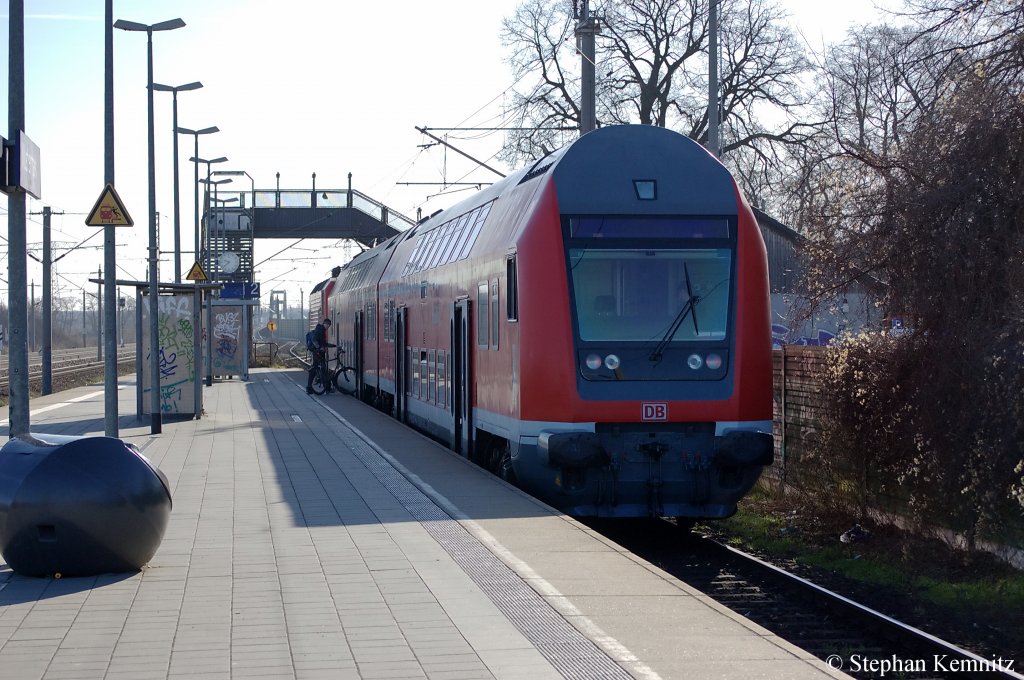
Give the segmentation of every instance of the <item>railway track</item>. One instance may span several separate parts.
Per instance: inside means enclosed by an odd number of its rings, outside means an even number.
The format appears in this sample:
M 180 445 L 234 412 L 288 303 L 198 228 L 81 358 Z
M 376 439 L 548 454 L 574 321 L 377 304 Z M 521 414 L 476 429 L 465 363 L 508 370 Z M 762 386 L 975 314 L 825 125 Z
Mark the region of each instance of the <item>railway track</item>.
M 104 370 L 105 362 L 96 360 L 96 347 L 91 348 L 79 348 L 67 350 L 54 350 L 52 357 L 51 368 L 54 381 L 73 380 L 79 376 L 89 375 Z M 42 378 L 42 359 L 39 353 L 31 352 L 29 356 L 29 371 L 28 376 L 30 385 L 38 386 Z M 135 344 L 118 347 L 117 355 L 119 367 L 134 365 L 135 358 Z M 0 362 L 0 397 L 7 397 L 9 387 L 8 358 L 4 356 Z M 60 390 L 59 386 L 54 384 L 55 391 Z
M 936 678 L 1023 678 L 1016 659 L 996 653 L 975 653 L 906 624 L 759 559 L 708 538 L 684 530 L 668 522 L 651 522 L 650 531 L 639 532 L 627 522 L 587 521 L 591 527 L 708 596 L 826 662 L 830 666 L 858 678 L 894 677 L 918 680 Z

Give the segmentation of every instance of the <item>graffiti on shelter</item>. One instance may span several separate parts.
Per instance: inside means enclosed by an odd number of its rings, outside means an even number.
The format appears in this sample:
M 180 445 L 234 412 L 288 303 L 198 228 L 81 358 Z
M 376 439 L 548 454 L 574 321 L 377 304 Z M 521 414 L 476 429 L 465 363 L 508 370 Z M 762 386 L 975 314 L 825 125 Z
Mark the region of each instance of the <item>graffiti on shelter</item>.
M 214 375 L 240 375 L 242 371 L 240 351 L 242 330 L 243 312 L 240 306 L 215 307 L 213 326 L 213 335 L 212 364 Z
M 195 412 L 195 399 L 193 386 L 197 376 L 194 345 L 193 306 L 193 294 L 179 295 L 163 295 L 158 298 L 158 344 L 157 351 L 159 374 L 160 411 L 167 414 Z M 148 367 L 152 350 L 147 333 L 144 337 L 144 349 L 146 369 L 143 373 L 144 410 L 149 414 L 152 377 Z M 149 305 L 142 306 L 144 327 L 148 328 Z

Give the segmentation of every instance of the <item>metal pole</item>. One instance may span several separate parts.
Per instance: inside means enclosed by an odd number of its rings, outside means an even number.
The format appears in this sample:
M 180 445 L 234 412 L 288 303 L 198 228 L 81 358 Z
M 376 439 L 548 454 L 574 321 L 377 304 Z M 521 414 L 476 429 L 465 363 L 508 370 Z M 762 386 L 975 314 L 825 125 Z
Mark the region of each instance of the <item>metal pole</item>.
M 97 283 L 97 361 L 103 361 L 103 339 L 102 335 L 103 323 L 103 316 L 102 312 L 103 306 L 103 287 L 102 283 Z M 98 269 L 98 280 L 103 281 L 102 268 Z
M 107 224 L 104 228 L 104 293 L 106 301 L 106 313 L 104 320 L 106 343 L 106 360 L 104 364 L 104 432 L 107 437 L 118 437 L 118 398 L 117 387 L 118 377 L 117 354 L 117 327 L 115 290 L 116 272 L 116 227 Z M 105 86 L 104 127 L 105 131 L 104 172 L 105 182 L 113 186 L 115 182 L 115 171 L 113 65 L 113 0 L 105 0 Z
M 82 327 L 83 343 L 83 348 L 87 347 L 87 339 L 86 316 L 86 292 L 83 286 L 82 291 L 82 296 L 83 306 L 82 319 L 83 323 Z
M 708 151 L 716 157 L 720 157 L 719 120 L 719 97 L 718 52 L 717 36 L 718 30 L 718 14 L 717 10 L 718 0 L 710 0 L 709 17 L 709 57 L 708 128 Z
M 9 411 L 10 415 L 9 436 L 13 438 L 29 434 L 29 398 L 26 294 L 27 265 L 26 258 L 26 226 L 27 222 L 25 193 L 16 189 L 8 198 L 8 252 L 9 260 L 8 297 L 10 342 L 9 365 L 10 394 Z M 24 0 L 9 0 L 9 99 L 8 134 L 13 139 L 25 128 L 24 29 Z
M 596 128 L 595 80 L 595 34 L 597 30 L 597 21 L 591 17 L 588 0 L 583 0 L 581 9 L 580 20 L 576 30 L 576 35 L 579 41 L 581 57 L 581 93 L 580 116 L 580 134 L 584 135 Z
M 42 369 L 42 376 L 41 395 L 48 395 L 52 393 L 52 328 L 51 324 L 52 304 L 52 292 L 51 288 L 52 274 L 51 227 L 51 209 L 48 205 L 43 207 L 43 260 L 42 341 L 41 351 Z
M 208 277 L 212 275 L 212 271 L 213 265 L 210 251 L 211 245 L 211 237 L 212 205 L 210 200 L 211 163 L 207 162 L 207 173 L 204 196 L 204 204 L 203 213 L 206 219 L 205 228 L 203 238 L 204 242 L 203 247 L 203 251 L 206 258 L 206 272 Z
M 175 256 L 174 261 L 175 283 L 181 283 L 181 253 L 180 220 L 179 177 L 179 168 L 178 132 L 177 134 L 178 123 L 177 90 L 172 90 L 173 110 L 173 170 L 174 174 L 173 183 L 174 209 L 174 246 Z
M 144 299 L 142 287 L 136 287 L 136 306 L 135 310 L 136 322 L 135 326 L 136 348 L 136 373 L 138 377 L 136 384 L 136 397 L 137 407 L 136 416 L 140 419 L 143 417 L 144 411 L 143 377 L 144 373 L 144 334 L 142 318 L 143 302 Z
M 147 31 L 147 82 L 148 116 L 148 190 L 150 223 L 149 228 L 149 269 L 150 319 L 149 330 L 150 334 L 151 408 L 151 434 L 157 434 L 163 432 L 160 409 L 159 334 L 158 246 L 156 227 L 155 146 L 154 114 L 153 65 L 152 28 Z
M 204 250 L 207 257 L 207 274 L 212 283 L 214 260 L 211 250 L 212 244 L 212 233 L 216 221 L 214 213 L 216 205 L 216 193 L 217 185 L 213 183 L 214 191 L 213 201 L 211 202 L 210 188 L 211 184 L 211 164 L 207 162 L 207 180 L 205 194 L 205 202 L 204 213 L 206 217 L 205 241 Z M 206 374 L 206 386 L 211 387 L 213 383 L 212 365 L 213 335 L 213 299 L 212 291 L 205 294 L 206 302 L 206 324 L 205 328 L 206 344 L 205 368 Z
M 213 314 L 212 309 L 213 305 L 212 290 L 206 294 L 206 355 L 205 359 L 206 375 L 206 386 L 212 386 L 213 382 L 212 371 L 212 355 L 213 343 L 212 339 L 213 331 Z
M 250 335 L 250 323 L 249 318 L 252 307 L 247 304 L 243 304 L 241 308 L 242 324 L 241 335 L 241 339 L 246 345 L 242 353 L 241 379 L 244 381 L 249 381 L 249 355 L 252 345 Z
M 202 331 L 204 327 L 202 316 L 202 306 L 205 297 L 199 288 L 199 280 L 193 282 L 195 286 L 193 297 L 193 326 L 194 330 L 193 345 L 194 367 L 194 387 L 195 419 L 200 419 L 202 411 L 202 380 L 204 361 L 202 349 Z M 195 262 L 201 262 L 199 190 L 199 148 L 198 143 L 199 135 L 197 131 L 194 135 L 194 170 L 195 186 L 194 190 L 195 208 L 194 236 Z
M 36 304 L 34 279 L 31 280 L 31 293 L 29 311 L 30 316 L 29 343 L 29 352 L 31 353 L 37 345 L 36 322 Z
M 198 144 L 199 134 L 197 131 L 194 135 L 194 154 L 193 158 L 197 160 L 194 163 L 194 179 L 195 183 L 194 194 L 195 207 L 194 224 L 194 236 L 195 262 L 201 262 L 200 223 L 200 219 L 201 215 L 199 205 L 199 149 Z

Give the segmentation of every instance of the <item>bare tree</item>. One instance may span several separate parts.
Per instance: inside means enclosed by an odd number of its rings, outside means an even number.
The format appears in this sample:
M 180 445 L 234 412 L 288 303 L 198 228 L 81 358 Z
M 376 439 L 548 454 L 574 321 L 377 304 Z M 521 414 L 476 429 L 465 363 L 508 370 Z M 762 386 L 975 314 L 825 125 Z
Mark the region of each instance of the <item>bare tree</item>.
M 1024 106 L 1022 102 L 1024 5 L 1006 0 L 913 0 L 905 17 L 914 21 L 898 29 L 875 27 L 856 31 L 829 53 L 819 82 L 824 106 L 831 107 L 829 137 L 820 139 L 798 180 L 801 211 L 812 245 L 811 285 L 821 298 L 863 272 L 870 272 L 886 282 L 885 310 L 904 319 L 914 331 L 900 342 L 876 337 L 849 342 L 838 356 L 861 358 L 838 366 L 842 379 L 866 403 L 886 405 L 867 415 L 848 408 L 840 415 L 848 436 L 829 439 L 860 442 L 849 453 L 856 457 L 869 450 L 876 455 L 881 478 L 900 490 L 921 520 L 948 517 L 971 538 L 983 534 L 995 535 L 1024 508 L 1024 365 L 1024 263 L 1024 205 L 1019 188 L 1024 182 Z
M 605 4 L 597 51 L 597 111 L 600 124 L 637 123 L 671 127 L 702 143 L 707 139 L 708 0 L 627 0 Z M 744 160 L 769 165 L 780 161 L 779 146 L 804 144 L 815 125 L 786 118 L 804 100 L 799 78 L 809 66 L 780 9 L 769 0 L 721 0 L 720 43 L 722 47 L 721 108 L 723 151 L 750 150 Z M 504 22 L 502 36 L 514 73 L 520 78 L 535 72 L 541 82 L 514 92 L 507 111 L 524 130 L 510 134 L 503 158 L 511 164 L 540 156 L 576 137 L 574 133 L 530 128 L 579 125 L 579 57 L 574 46 L 574 4 L 563 0 L 527 0 Z M 761 119 L 772 111 L 779 122 L 768 126 Z
M 512 52 L 509 61 L 517 81 L 535 73 L 539 81 L 532 89 L 525 91 L 513 90 L 508 108 L 514 124 L 525 129 L 509 133 L 501 158 L 512 164 L 545 155 L 574 138 L 577 133 L 549 129 L 565 126 L 578 127 L 580 118 L 578 102 L 579 81 L 576 52 L 573 41 L 575 20 L 568 0 L 527 0 L 516 8 L 514 15 L 503 20 L 502 42 Z

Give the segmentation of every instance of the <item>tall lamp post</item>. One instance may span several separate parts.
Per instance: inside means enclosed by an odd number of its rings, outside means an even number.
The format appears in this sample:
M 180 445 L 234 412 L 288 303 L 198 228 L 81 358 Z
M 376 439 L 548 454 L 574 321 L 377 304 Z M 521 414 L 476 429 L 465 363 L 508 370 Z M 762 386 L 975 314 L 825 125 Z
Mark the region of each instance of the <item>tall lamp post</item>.
M 175 133 L 173 137 L 173 174 L 174 226 L 174 242 L 175 256 L 174 261 L 175 283 L 181 283 L 181 249 L 180 226 L 179 176 L 178 161 L 179 154 L 178 147 L 177 122 L 178 118 L 177 95 L 179 91 L 186 91 L 195 90 L 203 87 L 201 82 L 197 81 L 178 86 L 172 86 L 156 83 L 151 84 L 155 91 L 167 91 L 172 93 L 173 101 L 173 129 Z
M 198 261 L 200 252 L 200 218 L 201 214 L 199 208 L 199 162 L 194 163 L 195 173 L 194 181 L 195 185 L 193 190 L 195 203 L 195 223 L 194 227 L 195 249 L 195 260 Z M 176 125 L 175 130 L 177 134 L 190 134 L 194 136 L 194 155 L 192 159 L 194 161 L 199 158 L 198 152 L 199 148 L 199 136 L 219 132 L 219 128 L 215 126 L 194 130 Z
M 176 134 L 192 134 L 194 138 L 194 156 L 190 159 L 194 162 L 195 182 L 193 189 L 193 193 L 195 209 L 194 216 L 194 261 L 199 264 L 201 257 L 201 247 L 200 224 L 201 215 L 199 205 L 199 136 L 219 132 L 219 127 L 213 126 L 194 130 L 175 125 Z M 197 413 L 201 412 L 202 394 L 201 386 L 202 382 L 200 376 L 203 362 L 202 333 L 198 331 L 204 326 L 202 312 L 204 295 L 199 288 L 197 279 L 193 295 L 194 319 L 193 317 L 194 337 L 195 377 L 194 397 Z M 208 329 L 212 327 L 212 306 L 207 304 L 206 325 Z M 208 351 L 205 360 L 209 361 L 210 355 Z M 223 162 L 228 159 L 222 158 L 216 160 Z M 208 341 L 207 348 L 211 346 Z M 207 168 L 209 173 L 209 162 Z
M 149 283 L 150 305 L 150 328 L 151 412 L 151 434 L 161 433 L 162 429 L 160 406 L 159 340 L 158 299 L 159 294 L 158 279 L 158 248 L 156 226 L 155 149 L 153 77 L 153 58 L 152 37 L 153 31 L 166 31 L 184 27 L 186 23 L 178 18 L 150 25 L 122 20 L 115 21 L 114 27 L 121 30 L 147 32 L 147 87 L 148 109 L 148 187 L 149 209 Z

